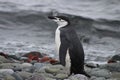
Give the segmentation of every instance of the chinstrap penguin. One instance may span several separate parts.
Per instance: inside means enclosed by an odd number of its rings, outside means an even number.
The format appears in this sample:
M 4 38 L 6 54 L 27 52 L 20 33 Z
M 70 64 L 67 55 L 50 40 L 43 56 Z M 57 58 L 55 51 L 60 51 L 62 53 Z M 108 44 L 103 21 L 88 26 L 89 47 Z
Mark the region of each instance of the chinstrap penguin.
M 82 74 L 88 77 L 90 77 L 84 70 L 84 51 L 76 32 L 72 26 L 70 26 L 70 22 L 68 18 L 64 16 L 48 16 L 48 18 L 54 21 L 58 24 L 58 26 L 55 33 L 55 40 L 57 47 L 57 52 L 59 53 L 59 57 L 60 65 L 61 63 L 64 67 L 66 64 L 66 54 L 69 53 L 70 60 L 71 64 L 70 69 L 70 74 Z

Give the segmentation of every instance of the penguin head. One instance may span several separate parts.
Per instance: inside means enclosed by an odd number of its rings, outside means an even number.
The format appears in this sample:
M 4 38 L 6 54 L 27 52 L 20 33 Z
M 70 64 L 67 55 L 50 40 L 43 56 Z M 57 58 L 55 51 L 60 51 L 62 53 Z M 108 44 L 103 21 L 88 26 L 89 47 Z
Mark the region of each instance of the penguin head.
M 70 22 L 68 18 L 64 16 L 48 16 L 48 18 L 52 20 L 58 24 L 58 26 L 62 26 L 62 27 L 66 26 L 70 24 Z

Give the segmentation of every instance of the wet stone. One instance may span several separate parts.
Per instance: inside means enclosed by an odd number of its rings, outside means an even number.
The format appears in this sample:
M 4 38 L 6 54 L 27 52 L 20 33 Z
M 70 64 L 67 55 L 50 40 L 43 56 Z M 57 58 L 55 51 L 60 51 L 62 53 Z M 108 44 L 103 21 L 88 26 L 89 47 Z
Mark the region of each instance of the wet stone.
M 26 79 L 32 76 L 32 73 L 27 72 L 23 71 L 22 72 L 18 72 L 19 75 L 24 79 Z
M 118 63 L 111 63 L 103 65 L 100 66 L 101 69 L 107 69 L 111 71 L 113 71 L 120 72 L 120 62 Z
M 102 77 L 109 78 L 111 75 L 110 71 L 109 71 L 105 69 L 104 69 L 94 68 L 96 69 L 92 69 L 91 72 L 92 73 L 88 73 L 92 76 Z
M 94 77 L 94 76 L 89 79 L 91 80 L 107 80 L 103 77 Z
M 55 74 L 59 72 L 60 70 L 61 69 L 51 68 L 47 68 L 44 70 L 48 73 Z
M 16 80 L 13 76 L 9 75 L 7 75 L 3 78 L 6 80 Z
M 12 62 L 2 56 L 0 56 L 0 63 L 5 63 Z
M 87 80 L 89 79 L 85 76 L 80 74 L 75 74 L 77 75 L 73 75 L 68 78 L 68 79 L 73 80 Z
M 68 75 L 66 74 L 60 74 L 60 73 L 56 75 L 55 78 L 60 79 L 64 79 L 68 77 Z
M 44 76 L 40 75 L 33 75 L 33 76 L 27 79 L 28 80 L 46 80 Z
M 111 77 L 114 78 L 120 79 L 120 72 L 113 72 Z

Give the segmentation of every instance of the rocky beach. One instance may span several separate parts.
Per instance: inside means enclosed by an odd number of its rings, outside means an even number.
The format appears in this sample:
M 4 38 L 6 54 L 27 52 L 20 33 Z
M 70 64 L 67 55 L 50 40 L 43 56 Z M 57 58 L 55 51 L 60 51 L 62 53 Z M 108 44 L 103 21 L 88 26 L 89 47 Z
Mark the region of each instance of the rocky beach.
M 69 76 L 69 67 L 63 67 L 62 65 L 58 64 L 54 65 L 52 64 L 48 61 L 43 62 L 39 62 L 35 60 L 31 61 L 32 62 L 27 62 L 15 60 L 14 59 L 10 60 L 10 58 L 8 59 L 3 56 L 0 56 L 0 80 L 120 80 L 120 64 L 119 62 L 115 63 L 102 64 L 86 63 L 85 66 L 85 70 L 91 77 L 92 78 L 87 78 L 87 77 L 81 74 L 77 74 L 75 75 L 73 74 Z

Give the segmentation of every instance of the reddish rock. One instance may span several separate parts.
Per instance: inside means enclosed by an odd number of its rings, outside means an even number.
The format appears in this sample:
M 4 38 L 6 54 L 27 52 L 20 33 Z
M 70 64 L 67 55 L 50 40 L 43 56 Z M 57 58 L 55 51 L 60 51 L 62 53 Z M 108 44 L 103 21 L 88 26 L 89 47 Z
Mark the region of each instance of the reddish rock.
M 27 53 L 21 57 L 28 57 L 28 62 L 32 62 L 30 61 L 35 60 L 38 62 L 39 62 L 39 58 L 42 58 L 43 56 L 40 52 L 36 52 L 35 51 Z

